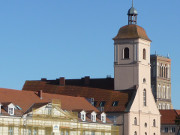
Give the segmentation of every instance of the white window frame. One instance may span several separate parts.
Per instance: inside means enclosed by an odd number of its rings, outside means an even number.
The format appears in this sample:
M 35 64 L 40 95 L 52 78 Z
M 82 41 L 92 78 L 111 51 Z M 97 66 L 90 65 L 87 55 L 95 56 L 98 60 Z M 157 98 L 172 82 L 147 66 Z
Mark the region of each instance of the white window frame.
M 84 110 L 80 112 L 80 116 L 82 121 L 86 121 L 86 112 Z
M 106 123 L 106 115 L 107 114 L 103 113 L 101 115 L 101 121 L 104 123 Z
M 14 115 L 14 108 L 12 107 L 8 107 L 8 111 L 9 115 Z
M 96 122 L 96 113 L 93 111 L 91 114 L 91 118 L 92 122 Z

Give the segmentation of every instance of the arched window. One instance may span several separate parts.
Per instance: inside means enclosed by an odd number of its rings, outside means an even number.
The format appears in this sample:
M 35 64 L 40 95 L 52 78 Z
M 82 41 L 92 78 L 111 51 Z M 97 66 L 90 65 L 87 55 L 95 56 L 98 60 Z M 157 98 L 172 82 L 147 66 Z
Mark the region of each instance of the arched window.
M 137 125 L 137 118 L 135 116 L 134 121 L 134 125 Z
M 147 132 L 145 132 L 145 135 L 147 135 Z
M 144 126 L 147 127 L 147 123 L 145 123 Z
M 143 49 L 143 58 L 145 61 L 146 57 L 146 49 Z
M 123 55 L 124 60 L 125 59 L 129 59 L 129 48 L 126 47 L 124 50 Z
M 166 73 L 167 67 L 166 66 L 168 65 L 165 65 L 164 70 L 164 78 L 166 78 L 167 74 L 166 75 L 167 71 Z
M 152 135 L 157 135 L 155 133 Z
M 144 77 L 143 79 L 143 83 L 146 83 L 146 79 Z
M 161 77 L 165 76 L 163 75 L 164 71 L 164 67 L 162 65 L 161 69 L 162 67 L 161 71 L 162 73 L 161 74 L 162 76 Z
M 146 98 L 146 89 L 144 89 L 143 92 L 143 105 L 146 106 L 147 105 Z
M 168 78 L 168 67 L 166 67 L 166 78 Z
M 137 135 L 137 132 L 135 130 L 134 135 Z
M 156 122 L 154 118 L 153 123 L 153 127 L 156 127 Z

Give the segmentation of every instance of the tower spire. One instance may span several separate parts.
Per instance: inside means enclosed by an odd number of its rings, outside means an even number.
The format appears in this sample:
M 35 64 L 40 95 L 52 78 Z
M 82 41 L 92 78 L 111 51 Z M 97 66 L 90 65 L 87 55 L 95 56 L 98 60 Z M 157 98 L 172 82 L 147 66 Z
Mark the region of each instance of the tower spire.
M 134 5 L 133 0 L 132 1 L 132 6 L 128 11 L 128 25 L 133 24 L 137 24 L 137 14 L 138 16 L 137 11 L 134 7 Z
M 132 1 L 132 8 L 133 6 L 133 0 Z

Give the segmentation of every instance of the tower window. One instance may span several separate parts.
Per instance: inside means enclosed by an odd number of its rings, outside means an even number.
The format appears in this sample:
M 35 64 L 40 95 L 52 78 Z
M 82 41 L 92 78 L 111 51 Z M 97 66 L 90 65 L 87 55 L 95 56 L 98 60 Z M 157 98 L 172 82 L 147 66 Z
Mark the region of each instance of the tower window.
M 134 125 L 137 125 L 137 118 L 135 116 L 134 121 Z
M 135 130 L 134 135 L 137 135 L 137 132 Z
M 143 49 L 143 58 L 145 61 L 146 57 L 146 49 Z
M 146 106 L 147 105 L 146 98 L 146 89 L 144 89 L 143 92 L 143 105 Z
M 153 123 L 153 127 L 156 127 L 156 122 L 154 118 Z
M 145 123 L 144 126 L 147 127 L 147 123 Z
M 146 79 L 144 77 L 143 82 L 144 83 L 146 83 Z
M 129 59 L 129 48 L 126 47 L 123 52 L 123 58 L 125 59 Z

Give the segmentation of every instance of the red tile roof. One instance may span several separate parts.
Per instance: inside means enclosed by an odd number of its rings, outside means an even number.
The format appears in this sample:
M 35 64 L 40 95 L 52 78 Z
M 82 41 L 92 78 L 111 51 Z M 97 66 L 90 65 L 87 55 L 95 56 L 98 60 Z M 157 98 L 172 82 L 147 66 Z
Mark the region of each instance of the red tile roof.
M 75 97 L 62 95 L 54 94 L 43 93 L 42 97 L 44 98 L 42 99 L 40 99 L 37 94 L 37 92 L 29 91 L 14 90 L 10 89 L 0 88 L 0 103 L 6 102 L 10 102 L 21 107 L 23 112 L 26 112 L 33 104 L 38 103 L 43 103 L 52 102 L 52 100 L 57 99 L 55 100 L 60 100 L 61 104 L 61 108 L 64 110 L 68 110 L 71 111 L 77 109 L 79 109 L 87 111 L 93 110 L 97 112 L 98 112 L 98 110 L 88 102 L 85 98 L 81 97 Z
M 50 84 L 49 85 L 48 81 L 26 81 L 24 85 L 23 90 L 30 91 L 34 91 L 43 90 L 43 92 L 49 93 L 53 93 L 65 95 L 75 96 L 79 96 L 89 98 L 94 98 L 94 102 L 95 100 L 97 104 L 96 106 L 97 108 L 100 107 L 100 103 L 101 101 L 105 101 L 104 111 L 107 112 L 122 112 L 126 111 L 127 107 L 131 105 L 132 102 L 129 101 L 133 100 L 133 96 L 136 91 L 136 90 L 133 89 L 131 90 L 118 91 L 103 89 L 96 88 L 81 86 L 76 86 L 68 85 L 62 86 Z M 112 106 L 112 104 L 114 101 L 118 101 L 118 106 Z
M 179 111 L 180 113 L 180 110 L 160 110 L 161 116 L 161 124 L 165 124 L 166 125 L 170 124 L 171 125 L 175 125 L 175 120 L 178 115 L 180 115 Z
M 147 35 L 144 29 L 141 27 L 137 25 L 128 25 L 121 27 L 117 35 L 114 39 L 114 40 L 123 39 L 132 39 L 141 38 L 146 40 L 151 41 Z

